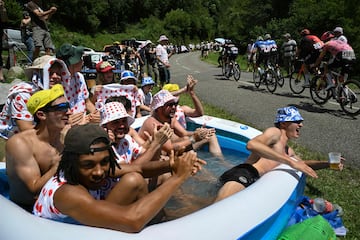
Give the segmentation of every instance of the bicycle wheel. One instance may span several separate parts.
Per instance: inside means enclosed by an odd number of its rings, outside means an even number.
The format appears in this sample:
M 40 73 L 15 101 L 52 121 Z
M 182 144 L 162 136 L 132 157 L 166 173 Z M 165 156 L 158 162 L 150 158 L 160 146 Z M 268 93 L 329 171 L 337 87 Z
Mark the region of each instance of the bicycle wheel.
M 253 72 L 253 80 L 255 87 L 259 88 L 260 85 L 262 80 L 259 72 L 258 69 L 255 68 Z
M 284 86 L 284 77 L 282 73 L 280 68 L 277 68 L 276 71 L 277 77 L 277 81 L 279 86 L 282 87 Z
M 296 72 L 292 72 L 290 76 L 289 83 L 291 91 L 295 94 L 300 94 L 306 89 L 303 86 L 303 85 L 305 82 L 305 78 L 303 73 L 299 74 L 301 73 Z
M 276 72 L 274 70 L 270 70 L 266 72 L 266 86 L 269 92 L 274 93 L 277 87 L 277 79 Z
M 240 64 L 235 63 L 234 67 L 233 68 L 233 75 L 235 80 L 237 81 L 239 80 L 241 75 L 241 71 L 239 65 Z
M 353 80 L 349 80 L 344 83 L 342 88 L 340 92 L 339 93 L 339 98 L 340 105 L 343 111 L 347 114 L 351 116 L 355 116 L 359 114 L 360 114 L 360 83 L 357 81 Z
M 310 94 L 312 99 L 316 104 L 320 105 L 324 104 L 328 101 L 331 96 L 332 91 L 327 91 L 325 90 L 326 86 L 326 81 L 319 76 L 315 76 L 311 81 L 310 86 Z

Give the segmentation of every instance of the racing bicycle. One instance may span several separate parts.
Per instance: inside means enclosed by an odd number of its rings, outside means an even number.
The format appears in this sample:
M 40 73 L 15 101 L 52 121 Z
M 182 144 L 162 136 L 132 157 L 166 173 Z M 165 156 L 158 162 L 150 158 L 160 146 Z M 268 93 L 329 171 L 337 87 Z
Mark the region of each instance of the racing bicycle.
M 238 63 L 234 60 L 230 60 L 230 62 L 228 63 L 223 64 L 223 73 L 225 77 L 229 79 L 232 75 L 237 82 L 240 79 L 241 73 L 240 67 Z
M 278 64 L 275 64 L 268 60 L 265 66 L 265 70 L 259 66 L 259 67 L 255 68 L 253 72 L 253 80 L 255 87 L 260 88 L 258 87 L 262 84 L 261 83 L 265 84 L 269 92 L 274 93 L 278 84 L 281 88 L 284 84 L 284 77 Z
M 304 73 L 305 69 L 305 64 L 303 60 L 299 60 L 295 62 L 295 64 L 294 71 L 290 74 L 289 83 L 291 91 L 295 94 L 300 94 L 305 90 L 304 85 L 305 81 L 305 77 Z
M 360 83 L 355 80 L 348 79 L 348 75 L 346 72 L 342 77 L 340 70 L 336 71 L 332 70 L 330 72 L 333 77 L 335 81 L 335 87 L 326 90 L 327 85 L 326 76 L 320 71 L 314 76 L 310 83 L 310 94 L 312 99 L 316 104 L 321 105 L 325 104 L 331 98 L 335 99 L 339 103 L 341 108 L 347 115 L 351 116 L 355 116 L 360 114 Z M 344 78 L 342 82 L 340 82 L 340 78 Z

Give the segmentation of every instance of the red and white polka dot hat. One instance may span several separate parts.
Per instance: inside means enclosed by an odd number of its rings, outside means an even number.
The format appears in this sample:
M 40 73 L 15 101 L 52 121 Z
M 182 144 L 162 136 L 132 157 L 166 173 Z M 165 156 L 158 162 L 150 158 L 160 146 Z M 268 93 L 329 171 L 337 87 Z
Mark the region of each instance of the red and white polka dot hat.
M 167 103 L 171 101 L 178 101 L 178 97 L 173 96 L 168 90 L 161 90 L 153 96 L 153 100 L 151 105 L 152 109 L 153 110 L 154 110 L 165 105 Z
M 129 126 L 135 121 L 126 111 L 122 103 L 118 102 L 110 102 L 105 104 L 101 112 L 101 125 L 104 125 L 112 121 L 127 117 L 126 118 Z

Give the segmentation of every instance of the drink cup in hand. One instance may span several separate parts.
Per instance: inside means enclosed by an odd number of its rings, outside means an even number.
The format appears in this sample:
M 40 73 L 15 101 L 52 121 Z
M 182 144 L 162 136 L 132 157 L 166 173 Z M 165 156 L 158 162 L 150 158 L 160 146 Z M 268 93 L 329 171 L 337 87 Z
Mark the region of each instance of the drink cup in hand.
M 341 153 L 339 152 L 329 152 L 329 159 L 330 169 L 336 170 L 340 170 L 339 166 L 341 161 Z

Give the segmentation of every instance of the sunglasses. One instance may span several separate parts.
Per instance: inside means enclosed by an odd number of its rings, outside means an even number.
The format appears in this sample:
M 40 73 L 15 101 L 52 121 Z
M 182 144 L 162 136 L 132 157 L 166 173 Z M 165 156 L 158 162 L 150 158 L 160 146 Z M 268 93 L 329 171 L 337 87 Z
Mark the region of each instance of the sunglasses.
M 163 106 L 167 107 L 171 107 L 179 105 L 178 104 L 178 102 L 169 102 L 171 103 L 167 103 Z
M 298 124 L 302 123 L 302 120 L 297 120 L 299 121 L 291 121 L 294 123 Z
M 49 106 L 44 109 L 47 112 L 53 112 L 57 111 L 66 112 L 70 109 L 70 104 L 67 102 L 63 102 L 65 103 L 56 104 L 58 105 Z

